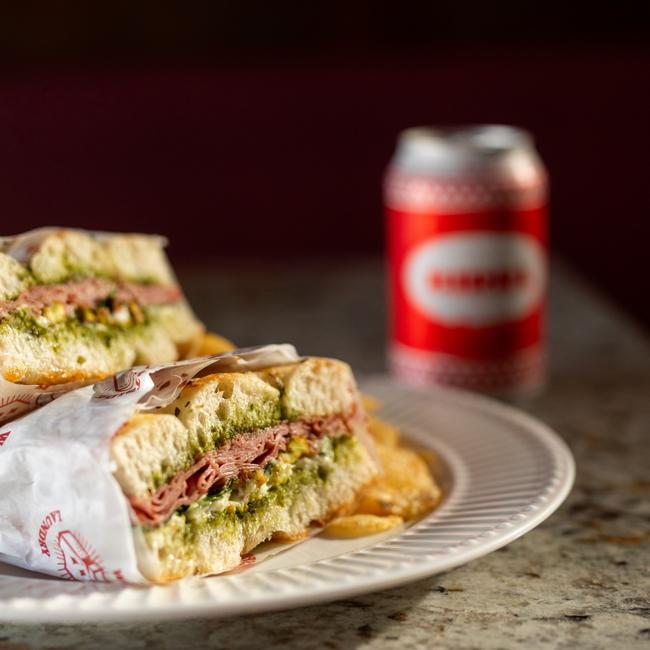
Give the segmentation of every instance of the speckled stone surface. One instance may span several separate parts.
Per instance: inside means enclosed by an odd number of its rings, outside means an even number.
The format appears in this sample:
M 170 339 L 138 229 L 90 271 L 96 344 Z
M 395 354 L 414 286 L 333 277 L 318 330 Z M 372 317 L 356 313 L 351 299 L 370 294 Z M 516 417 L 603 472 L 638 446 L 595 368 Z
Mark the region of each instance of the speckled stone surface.
M 242 618 L 133 625 L 0 625 L 0 650 L 31 648 L 313 648 L 504 648 L 524 646 L 538 648 L 650 648 L 650 346 L 646 335 L 557 263 L 553 272 L 550 327 L 552 371 L 546 391 L 518 404 L 550 425 L 566 439 L 575 454 L 578 469 L 576 485 L 566 504 L 540 527 L 501 550 L 448 573 L 396 589 L 321 606 Z M 377 263 L 285 270 L 224 270 L 208 274 L 188 273 L 183 277 L 191 300 L 208 325 L 245 345 L 271 341 L 293 341 L 301 352 L 338 356 L 350 360 L 359 374 L 383 369 L 384 315 L 382 273 Z

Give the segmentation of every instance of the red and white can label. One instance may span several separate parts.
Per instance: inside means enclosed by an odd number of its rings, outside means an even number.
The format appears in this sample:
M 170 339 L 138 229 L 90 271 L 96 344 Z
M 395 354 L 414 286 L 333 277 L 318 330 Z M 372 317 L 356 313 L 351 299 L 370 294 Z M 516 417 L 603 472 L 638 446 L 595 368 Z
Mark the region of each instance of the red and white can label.
M 391 341 L 389 352 L 391 369 L 400 379 L 416 384 L 443 383 L 489 392 L 511 392 L 539 385 L 544 375 L 544 309 L 546 298 L 547 259 L 546 240 L 546 207 L 537 200 L 530 200 L 531 193 L 502 192 L 496 201 L 494 193 L 484 192 L 481 204 L 468 205 L 467 194 L 453 195 L 459 199 L 451 202 L 421 201 L 410 209 L 401 201 L 387 207 L 387 230 L 391 311 Z

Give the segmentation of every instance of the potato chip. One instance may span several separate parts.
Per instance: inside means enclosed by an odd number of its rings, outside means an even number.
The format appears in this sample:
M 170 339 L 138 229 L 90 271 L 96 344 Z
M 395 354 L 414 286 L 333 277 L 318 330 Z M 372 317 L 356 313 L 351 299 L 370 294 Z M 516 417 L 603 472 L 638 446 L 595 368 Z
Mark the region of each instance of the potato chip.
M 203 336 L 197 356 L 205 356 L 224 353 L 233 350 L 236 346 L 231 342 L 225 338 L 214 333 L 208 332 Z
M 282 531 L 276 531 L 272 536 L 272 541 L 283 542 L 294 542 L 299 541 L 306 538 L 310 530 L 306 529 L 294 534 L 290 534 Z
M 398 429 L 382 420 L 371 416 L 368 420 L 368 430 L 371 435 L 377 444 L 393 447 L 398 445 L 400 436 L 400 433 Z
M 381 403 L 375 398 L 369 395 L 362 393 L 361 395 L 361 399 L 364 410 L 368 413 L 371 413 L 377 410 L 381 407 Z
M 415 452 L 404 447 L 395 447 L 377 444 L 377 452 L 383 471 L 378 477 L 360 492 L 355 512 L 380 516 L 399 516 L 405 519 L 411 519 L 427 514 L 441 499 L 441 492 L 432 477 L 425 461 Z
M 327 536 L 339 538 L 352 538 L 370 535 L 385 531 L 398 526 L 403 523 L 403 519 L 399 516 L 378 516 L 370 514 L 355 514 L 353 515 L 339 517 L 331 521 L 325 530 Z

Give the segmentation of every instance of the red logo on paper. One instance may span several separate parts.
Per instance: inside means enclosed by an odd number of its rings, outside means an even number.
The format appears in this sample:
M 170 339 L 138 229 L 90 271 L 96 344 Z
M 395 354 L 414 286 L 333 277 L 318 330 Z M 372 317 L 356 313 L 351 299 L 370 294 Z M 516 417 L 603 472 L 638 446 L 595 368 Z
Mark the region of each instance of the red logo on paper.
M 94 581 L 107 582 L 105 570 L 101 563 L 100 558 L 88 543 L 70 530 L 65 530 L 58 533 L 55 546 L 58 559 L 59 571 L 62 577 L 72 580 Z
M 25 411 L 32 407 L 32 402 L 31 398 L 27 397 L 23 394 L 17 394 L 0 399 L 0 421 L 13 419 Z
M 60 510 L 53 510 L 46 515 L 41 523 L 38 533 L 38 543 L 42 554 L 51 558 L 53 554 L 57 559 L 58 572 L 61 577 L 70 580 L 104 582 L 111 580 L 121 582 L 125 581 L 121 569 L 115 569 L 109 578 L 99 555 L 88 541 L 78 534 L 69 529 L 58 530 L 63 522 L 63 518 Z
M 141 384 L 140 377 L 144 371 L 136 373 L 130 370 L 126 370 L 117 374 L 113 377 L 95 385 L 94 390 L 94 397 L 100 399 L 111 399 L 115 397 L 136 391 L 140 388 Z
M 47 544 L 47 536 L 50 529 L 54 524 L 62 521 L 60 510 L 54 510 L 47 514 L 39 527 L 38 538 L 39 545 L 43 554 L 49 557 L 51 554 Z
M 11 431 L 6 431 L 8 432 L 0 433 L 0 447 L 2 447 L 11 433 Z

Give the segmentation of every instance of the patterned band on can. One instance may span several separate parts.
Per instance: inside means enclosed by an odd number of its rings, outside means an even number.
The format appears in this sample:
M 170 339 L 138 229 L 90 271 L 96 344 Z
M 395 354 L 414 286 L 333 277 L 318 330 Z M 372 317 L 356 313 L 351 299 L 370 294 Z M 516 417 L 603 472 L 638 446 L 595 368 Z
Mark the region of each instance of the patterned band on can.
M 425 386 L 435 383 L 464 388 L 493 394 L 510 393 L 513 389 L 522 390 L 537 388 L 541 383 L 545 374 L 546 360 L 542 345 L 522 350 L 508 359 L 480 361 L 459 358 L 452 355 L 415 349 L 394 342 L 389 348 L 389 361 L 393 374 L 404 383 L 415 386 Z
M 390 209 L 424 213 L 437 212 L 445 214 L 464 213 L 503 207 L 520 210 L 533 209 L 545 204 L 547 191 L 545 180 L 538 176 L 518 179 L 516 183 L 512 179 L 486 178 L 468 176 L 441 180 L 423 175 L 415 175 L 392 170 L 384 185 L 385 206 Z

